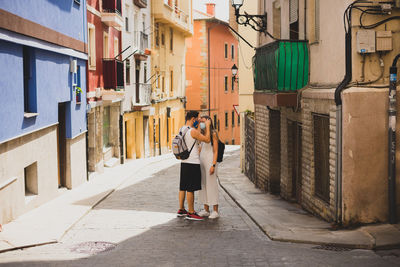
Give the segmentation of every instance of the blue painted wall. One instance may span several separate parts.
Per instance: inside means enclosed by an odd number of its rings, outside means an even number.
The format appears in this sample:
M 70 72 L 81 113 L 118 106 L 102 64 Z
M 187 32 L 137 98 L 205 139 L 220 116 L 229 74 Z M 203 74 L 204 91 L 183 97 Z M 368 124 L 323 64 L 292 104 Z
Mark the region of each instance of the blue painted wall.
M 86 130 L 86 61 L 77 59 L 81 70 L 80 74 L 82 93 L 82 104 L 77 104 L 74 89 L 72 85 L 72 75 L 70 71 L 70 60 L 75 58 L 48 51 L 32 48 L 33 52 L 35 73 L 33 73 L 36 85 L 36 105 L 38 116 L 31 118 L 24 118 L 24 94 L 23 71 L 23 46 L 21 45 L 0 40 L 0 64 L 7 67 L 0 67 L 0 142 L 22 134 L 31 132 L 58 122 L 58 103 L 62 102 L 66 102 L 66 137 L 71 138 Z
M 0 8 L 19 16 L 49 28 L 86 43 L 87 41 L 86 34 L 87 36 L 86 13 L 86 0 L 81 0 L 80 6 L 73 1 L 75 0 L 0 0 Z

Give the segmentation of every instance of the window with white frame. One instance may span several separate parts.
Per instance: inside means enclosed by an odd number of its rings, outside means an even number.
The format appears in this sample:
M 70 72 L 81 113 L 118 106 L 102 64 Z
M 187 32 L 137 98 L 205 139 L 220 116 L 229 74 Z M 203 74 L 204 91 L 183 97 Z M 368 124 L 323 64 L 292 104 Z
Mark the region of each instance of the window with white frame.
M 95 68 L 96 66 L 96 53 L 95 30 L 95 26 L 91 24 L 88 24 L 88 37 L 89 35 L 88 42 L 89 42 L 88 46 L 89 50 L 88 52 L 89 60 L 89 67 L 91 68 Z

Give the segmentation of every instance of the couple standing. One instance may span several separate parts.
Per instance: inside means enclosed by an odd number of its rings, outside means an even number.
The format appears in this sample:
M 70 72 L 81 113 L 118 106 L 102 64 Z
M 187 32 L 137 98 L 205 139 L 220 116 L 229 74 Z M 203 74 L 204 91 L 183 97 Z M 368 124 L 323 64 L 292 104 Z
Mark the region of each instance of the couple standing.
M 185 219 L 194 220 L 203 220 L 207 215 L 211 219 L 219 218 L 218 209 L 218 188 L 216 170 L 217 172 L 218 140 L 218 136 L 216 131 L 214 130 L 211 118 L 203 115 L 200 119 L 198 111 L 188 111 L 186 115 L 186 125 L 179 130 L 184 134 L 184 139 L 190 152 L 189 158 L 181 161 L 180 181 L 179 202 L 180 207 L 176 216 L 185 216 Z M 194 192 L 199 191 L 199 201 L 204 204 L 204 209 L 199 214 L 194 211 Z M 185 196 L 187 198 L 188 208 L 188 212 L 184 207 Z M 213 210 L 210 216 L 210 206 L 213 206 Z

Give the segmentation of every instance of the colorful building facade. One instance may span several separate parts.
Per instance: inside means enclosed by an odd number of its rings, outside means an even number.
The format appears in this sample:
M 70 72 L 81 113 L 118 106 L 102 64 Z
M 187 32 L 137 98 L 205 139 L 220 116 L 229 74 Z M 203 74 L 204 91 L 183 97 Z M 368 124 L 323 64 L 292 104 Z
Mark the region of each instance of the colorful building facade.
M 124 1 L 123 9 L 125 25 L 122 31 L 123 55 L 125 83 L 125 96 L 122 104 L 123 120 L 123 131 L 122 138 L 123 142 L 122 159 L 133 159 L 146 157 L 150 156 L 149 118 L 151 101 L 151 85 L 150 81 L 151 75 L 151 36 L 152 31 L 151 22 L 151 2 L 144 0 L 138 0 L 134 1 Z
M 185 80 L 185 65 L 186 49 L 185 38 L 190 37 L 193 33 L 192 1 L 162 0 L 156 0 L 152 2 L 152 19 L 153 31 L 152 54 L 152 103 L 149 115 L 149 119 L 150 155 L 157 155 L 166 153 L 170 150 L 173 137 L 177 134 L 179 130 L 185 123 Z
M 86 1 L 60 1 L 52 2 L 41 0 L 30 2 L 17 0 L 15 1 L 1 1 L 0 6 L 0 60 L 3 66 L 0 70 L 1 111 L 0 118 L 0 223 L 10 222 L 21 214 L 42 204 L 60 194 L 59 188 L 74 188 L 87 180 L 86 159 L 86 83 L 87 43 L 86 14 Z
M 229 28 L 229 24 L 214 17 L 214 4 L 207 4 L 208 15 L 199 11 L 194 11 L 194 35 L 186 40 L 187 45 L 186 68 L 187 84 L 186 95 L 187 99 L 186 110 L 197 110 L 204 115 L 208 115 L 213 119 L 214 127 L 218 130 L 221 141 L 227 144 L 240 144 L 240 122 L 239 109 L 235 110 L 239 103 L 238 88 L 238 82 L 237 77 L 232 75 L 231 69 L 234 65 L 238 66 L 238 41 Z
M 120 138 L 121 102 L 124 96 L 124 65 L 122 61 L 121 48 L 122 44 L 121 39 L 121 29 L 124 24 L 122 16 L 122 5 L 120 0 L 87 0 L 88 50 L 88 71 L 87 75 L 88 79 L 87 88 L 88 116 L 88 168 L 90 172 L 102 172 L 105 166 L 113 166 L 120 162 Z

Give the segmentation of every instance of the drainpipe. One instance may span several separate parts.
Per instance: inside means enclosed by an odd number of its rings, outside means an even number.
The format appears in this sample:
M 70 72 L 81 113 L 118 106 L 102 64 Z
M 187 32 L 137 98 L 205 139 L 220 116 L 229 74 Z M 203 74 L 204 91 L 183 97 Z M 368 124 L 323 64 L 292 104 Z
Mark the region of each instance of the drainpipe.
M 352 57 L 351 53 L 352 49 L 351 40 L 352 42 L 352 37 L 351 26 L 345 36 L 345 54 L 346 68 L 345 77 L 335 90 L 335 103 L 337 107 L 336 114 L 336 156 L 335 179 L 335 215 L 337 224 L 342 222 L 342 103 L 341 94 L 345 89 L 348 84 L 352 78 Z
M 388 136 L 388 180 L 389 214 L 389 224 L 395 224 L 397 220 L 396 215 L 396 151 L 396 112 L 397 114 L 396 105 L 396 93 L 397 71 L 397 62 L 400 57 L 399 53 L 394 59 L 391 67 L 390 68 L 389 100 L 388 117 L 389 115 Z

